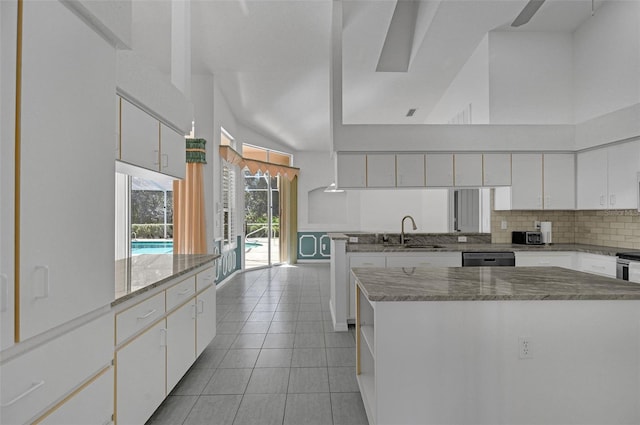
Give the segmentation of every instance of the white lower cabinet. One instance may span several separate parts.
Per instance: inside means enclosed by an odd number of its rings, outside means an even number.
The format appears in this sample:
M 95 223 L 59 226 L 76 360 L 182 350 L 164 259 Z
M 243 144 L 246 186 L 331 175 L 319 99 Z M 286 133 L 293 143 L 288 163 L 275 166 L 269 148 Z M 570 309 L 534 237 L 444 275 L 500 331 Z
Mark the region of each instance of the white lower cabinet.
M 36 423 L 43 425 L 105 425 L 113 423 L 112 419 L 114 402 L 114 372 L 113 367 L 108 367 L 62 405 Z
M 515 252 L 516 266 L 521 267 L 523 266 L 528 267 L 561 267 L 569 269 L 576 269 L 576 256 L 574 252 L 549 252 L 545 253 L 535 252 Z
M 167 316 L 167 361 L 166 367 L 167 373 L 167 394 L 171 391 L 195 360 L 196 342 L 196 308 L 195 297 L 183 306 Z
M 166 383 L 165 379 L 167 332 L 165 320 L 161 320 L 146 331 L 116 352 L 116 412 L 115 417 L 117 425 L 137 425 L 145 423 L 164 399 L 166 395 Z
M 110 364 L 113 357 L 113 329 L 114 323 L 112 314 L 106 314 L 37 347 L 5 363 L 0 368 L 1 384 L 0 399 L 0 424 L 16 424 L 31 423 L 52 408 L 60 400 L 71 394 L 83 383 Z
M 216 335 L 216 290 L 215 285 L 211 285 L 196 297 L 197 316 L 196 325 L 196 358 L 200 355 L 213 339 Z
M 636 283 L 640 283 L 640 266 L 636 263 L 631 263 L 629 266 L 629 281 L 632 282 Z
M 586 272 L 616 278 L 616 257 L 612 256 L 601 255 L 585 253 L 578 253 L 577 270 Z
M 391 255 L 387 255 L 386 260 L 386 267 L 461 267 L 462 263 L 461 252 L 434 252 L 432 253 L 419 253 Z

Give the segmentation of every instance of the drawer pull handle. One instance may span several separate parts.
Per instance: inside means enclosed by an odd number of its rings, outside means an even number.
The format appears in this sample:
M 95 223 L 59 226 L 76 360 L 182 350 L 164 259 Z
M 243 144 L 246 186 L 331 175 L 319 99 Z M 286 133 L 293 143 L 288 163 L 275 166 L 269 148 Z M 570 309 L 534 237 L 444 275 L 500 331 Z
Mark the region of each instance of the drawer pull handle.
M 27 396 L 41 387 L 46 383 L 43 379 L 42 381 L 34 383 L 32 385 L 29 389 L 24 392 L 13 399 L 6 403 L 1 405 L 1 407 L 6 407 L 10 406 L 14 404 L 23 398 Z
M 49 266 L 36 266 L 35 269 L 38 270 L 43 270 L 43 278 L 44 276 L 43 285 L 43 292 L 41 296 L 37 294 L 33 297 L 37 299 L 42 298 L 48 298 L 50 293 L 50 291 Z
M 138 316 L 137 319 L 139 320 L 143 320 L 148 318 L 156 313 L 157 311 L 156 309 L 152 309 L 147 313 L 142 316 Z
M 199 309 L 198 314 L 202 314 L 204 311 L 204 300 L 200 300 L 198 301 L 199 305 Z
M 165 347 L 167 346 L 167 330 L 166 328 L 162 328 L 161 330 L 160 328 L 160 346 Z
M 186 288 L 178 293 L 178 296 L 183 296 L 187 294 L 192 293 L 192 289 L 190 288 Z

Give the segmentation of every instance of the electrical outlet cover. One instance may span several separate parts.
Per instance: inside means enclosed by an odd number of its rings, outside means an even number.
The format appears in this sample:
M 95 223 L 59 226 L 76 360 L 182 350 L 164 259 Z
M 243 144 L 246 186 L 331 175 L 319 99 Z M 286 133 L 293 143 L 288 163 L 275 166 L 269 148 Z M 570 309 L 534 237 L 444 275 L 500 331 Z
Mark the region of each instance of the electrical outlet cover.
M 349 237 L 349 243 L 358 243 L 358 237 Z
M 519 354 L 519 359 L 529 359 L 533 358 L 533 344 L 531 338 L 526 336 L 522 336 L 518 338 Z

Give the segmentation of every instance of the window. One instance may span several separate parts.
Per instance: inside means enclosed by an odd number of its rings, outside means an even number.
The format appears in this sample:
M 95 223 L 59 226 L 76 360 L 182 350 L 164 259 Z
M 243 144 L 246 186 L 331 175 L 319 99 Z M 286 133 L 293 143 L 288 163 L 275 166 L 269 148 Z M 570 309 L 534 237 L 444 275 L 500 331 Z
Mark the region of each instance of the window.
M 233 249 L 236 245 L 237 230 L 236 225 L 236 168 L 225 160 L 221 160 L 221 185 L 222 199 L 221 218 L 223 242 L 222 249 Z M 235 142 L 228 132 L 221 128 L 221 145 L 226 145 L 235 148 Z

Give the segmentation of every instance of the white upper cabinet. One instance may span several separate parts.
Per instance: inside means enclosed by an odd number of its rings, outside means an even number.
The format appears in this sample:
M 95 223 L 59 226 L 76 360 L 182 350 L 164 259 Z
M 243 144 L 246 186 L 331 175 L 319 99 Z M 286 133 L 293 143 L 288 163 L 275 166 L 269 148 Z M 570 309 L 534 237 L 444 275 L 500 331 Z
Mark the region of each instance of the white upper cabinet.
M 454 182 L 455 186 L 476 187 L 481 187 L 483 182 L 482 169 L 482 154 L 454 154 L 455 179 Z
M 122 99 L 121 104 L 121 120 L 120 133 L 121 139 L 120 158 L 122 161 L 155 171 L 159 171 L 160 155 L 159 149 L 160 137 L 160 125 L 159 121 L 137 107 Z
M 582 152 L 577 155 L 578 162 L 577 179 L 578 196 L 577 203 L 579 209 L 636 209 L 638 205 L 638 199 L 637 174 L 640 170 L 640 141 L 635 141 L 605 148 Z
M 396 171 L 395 154 L 369 154 L 366 158 L 367 162 L 366 166 L 367 172 L 367 187 L 376 188 L 381 188 L 396 187 Z
M 184 178 L 186 171 L 186 150 L 185 137 L 171 129 L 164 124 L 160 124 L 160 172 L 179 178 Z
M 537 210 L 543 208 L 542 191 L 542 175 L 543 171 L 541 154 L 512 154 L 512 171 L 511 204 L 511 209 L 526 210 Z
M 349 154 L 337 154 L 337 159 L 336 170 L 337 174 L 336 179 L 336 185 L 340 188 L 366 188 L 366 161 L 367 159 L 365 154 Z
M 453 154 L 426 154 L 426 186 L 431 187 L 450 187 L 454 185 L 454 163 Z
M 20 245 L 20 342 L 110 303 L 114 297 L 114 214 L 113 201 L 115 197 L 113 140 L 115 124 L 113 101 L 115 85 L 115 49 L 60 2 L 24 2 L 22 69 L 22 111 Z
M 483 154 L 483 186 L 511 186 L 511 154 Z
M 637 173 L 640 172 L 640 139 L 638 141 L 617 145 L 607 148 L 608 160 L 608 182 L 607 187 L 608 191 L 607 204 L 607 208 L 612 209 L 638 209 L 638 190 Z
M 543 202 L 544 209 L 561 210 L 572 210 L 576 208 L 575 199 L 575 155 L 571 153 L 567 154 L 544 154 L 543 159 L 544 186 L 543 191 L 544 195 Z
M 605 209 L 607 204 L 607 153 L 605 149 L 601 149 L 578 153 L 577 158 L 577 208 L 582 210 Z
M 397 187 L 425 187 L 425 154 L 396 154 L 396 179 Z

